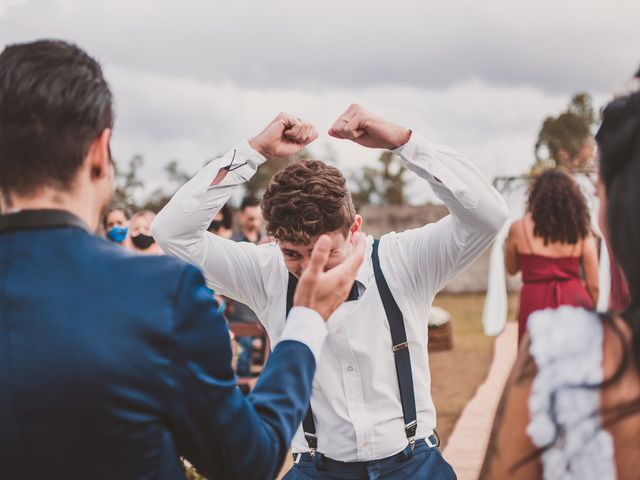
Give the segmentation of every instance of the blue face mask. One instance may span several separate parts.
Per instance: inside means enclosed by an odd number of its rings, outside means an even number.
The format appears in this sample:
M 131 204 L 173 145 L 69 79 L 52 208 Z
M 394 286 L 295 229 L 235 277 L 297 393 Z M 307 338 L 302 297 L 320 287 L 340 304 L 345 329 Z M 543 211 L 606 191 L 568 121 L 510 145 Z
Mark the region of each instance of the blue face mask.
M 112 241 L 118 243 L 122 243 L 127 236 L 128 228 L 121 226 L 115 226 L 107 232 L 106 237 Z

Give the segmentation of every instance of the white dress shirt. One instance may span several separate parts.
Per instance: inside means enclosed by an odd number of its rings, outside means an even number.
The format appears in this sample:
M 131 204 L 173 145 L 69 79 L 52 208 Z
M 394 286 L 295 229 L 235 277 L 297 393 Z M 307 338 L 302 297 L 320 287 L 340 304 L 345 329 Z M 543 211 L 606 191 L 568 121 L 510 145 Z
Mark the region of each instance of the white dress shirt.
M 411 360 L 417 411 L 417 438 L 428 437 L 436 426 L 436 413 L 431 396 L 427 346 L 427 323 L 430 305 L 435 294 L 487 248 L 507 218 L 507 208 L 501 197 L 484 178 L 480 171 L 464 157 L 448 147 L 431 143 L 414 132 L 409 142 L 394 151 L 408 168 L 427 181 L 452 213 L 438 222 L 400 233 L 391 232 L 381 238 L 379 253 L 382 270 L 404 318 Z M 357 275 L 361 294 L 358 300 L 345 303 L 334 312 L 328 323 L 329 331 L 314 380 L 311 402 L 318 438 L 318 450 L 330 458 L 342 461 L 366 461 L 385 458 L 403 450 L 407 444 L 389 327 L 375 281 L 371 259 L 372 237 L 368 237 L 365 260 Z M 284 331 L 288 274 L 278 244 L 260 245 L 233 242 L 206 232 L 210 222 L 236 189 L 249 179 L 266 159 L 252 149 L 245 140 L 221 158 L 214 160 L 181 188 L 156 218 L 152 226 L 153 235 L 164 251 L 184 259 L 201 268 L 210 287 L 216 292 L 246 304 L 255 311 L 274 345 L 281 340 Z M 293 453 L 309 451 L 300 427 L 293 441 Z M 210 186 L 219 170 L 230 165 L 234 163 L 225 178 L 217 186 Z

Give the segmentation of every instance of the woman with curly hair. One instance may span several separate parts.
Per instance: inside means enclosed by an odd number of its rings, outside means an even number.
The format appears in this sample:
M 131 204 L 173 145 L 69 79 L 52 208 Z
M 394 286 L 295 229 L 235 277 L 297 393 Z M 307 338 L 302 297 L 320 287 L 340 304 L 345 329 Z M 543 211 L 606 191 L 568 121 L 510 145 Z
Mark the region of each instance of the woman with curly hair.
M 628 286 L 629 301 L 623 310 L 601 313 L 568 306 L 534 313 L 529 319 L 527 331 L 497 410 L 480 479 L 611 480 L 637 480 L 640 476 L 640 317 L 640 226 L 638 211 L 640 196 L 640 69 L 626 92 L 608 104 L 603 113 L 602 124 L 596 136 L 600 160 L 600 177 L 598 185 L 600 229 L 621 268 Z
M 506 243 L 505 262 L 507 271 L 511 276 L 522 270 L 523 286 L 520 295 L 518 318 L 520 339 L 524 333 L 529 315 L 535 311 L 567 305 L 580 306 L 590 309 L 597 303 L 598 289 L 598 264 L 596 243 L 590 232 L 590 219 L 585 199 L 575 181 L 564 170 L 552 169 L 541 173 L 534 182 L 529 194 L 527 213 L 525 217 L 514 222 L 511 226 Z M 584 274 L 584 282 L 581 276 L 581 267 Z

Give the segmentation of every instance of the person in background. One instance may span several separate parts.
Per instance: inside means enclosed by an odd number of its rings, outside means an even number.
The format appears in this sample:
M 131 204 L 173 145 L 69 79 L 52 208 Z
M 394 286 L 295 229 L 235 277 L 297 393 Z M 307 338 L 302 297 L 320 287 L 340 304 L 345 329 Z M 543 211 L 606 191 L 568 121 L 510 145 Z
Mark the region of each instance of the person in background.
M 104 228 L 106 238 L 124 247 L 131 248 L 131 243 L 128 235 L 129 217 L 125 209 L 118 207 L 114 207 L 108 211 L 104 218 L 103 226 Z
M 232 213 L 231 209 L 227 204 L 225 207 L 218 212 L 210 224 L 207 230 L 211 233 L 225 238 L 230 239 L 233 233 L 232 228 Z M 228 299 L 220 295 L 215 294 L 212 290 L 212 293 L 218 305 L 219 312 L 225 316 L 228 303 Z M 230 331 L 232 340 L 236 339 L 231 331 Z
M 239 214 L 240 229 L 231 236 L 232 240 L 239 242 L 248 242 L 258 245 L 268 238 L 263 235 L 262 230 L 263 218 L 259 200 L 252 196 L 245 196 L 242 201 Z M 240 336 L 235 338 L 240 348 L 237 364 L 237 374 L 241 376 L 251 376 L 250 368 L 252 351 L 255 338 Z M 228 303 L 229 320 L 232 322 L 259 323 L 259 319 L 252 309 L 241 302 L 230 300 Z
M 598 267 L 597 246 L 589 228 L 590 220 L 586 202 L 578 186 L 566 172 L 560 169 L 550 169 L 537 176 L 530 190 L 526 216 L 512 223 L 506 242 L 505 262 L 507 272 L 511 275 L 522 272 L 523 286 L 521 290 L 518 314 L 519 332 L 519 342 L 525 332 L 527 320 L 534 311 L 566 305 L 582 306 L 591 309 L 597 304 L 598 290 Z M 581 276 L 581 267 L 584 274 L 584 282 Z
M 392 123 L 353 103 L 334 123 L 328 133 L 335 138 L 349 139 L 367 148 L 382 148 L 399 153 L 405 165 L 423 179 L 423 188 L 432 188 L 452 213 L 438 222 L 400 233 L 390 233 L 375 242 L 372 236 L 367 237 L 367 253 L 348 301 L 331 317 L 331 331 L 316 378 L 309 411 L 292 444 L 294 464 L 285 479 L 375 478 L 389 480 L 412 478 L 455 479 L 455 474 L 437 448 L 435 409 L 431 397 L 426 336 L 428 312 L 433 296 L 489 246 L 506 221 L 508 210 L 503 200 L 471 162 L 447 146 L 436 144 L 405 127 Z M 248 242 L 233 242 L 204 232 L 216 213 L 254 174 L 258 166 L 272 158 L 289 157 L 317 138 L 314 127 L 294 116 L 282 112 L 257 136 L 234 146 L 225 155 L 210 162 L 204 169 L 184 185 L 157 216 L 151 228 L 162 249 L 201 267 L 212 289 L 248 304 L 259 315 L 272 343 L 277 343 L 299 277 L 308 269 L 310 253 L 318 237 L 326 233 L 333 239 L 331 259 L 326 268 L 337 268 L 353 247 L 353 238 L 362 230 L 362 218 L 356 213 L 343 173 L 321 161 L 296 160 L 272 177 L 261 202 L 268 232 L 277 241 L 258 246 Z
M 640 75 L 639 71 L 624 93 L 608 104 L 602 113 L 602 123 L 596 135 L 600 160 L 598 191 L 600 228 L 623 272 L 631 301 L 622 312 L 601 313 L 568 306 L 536 312 L 530 318 L 520 351 L 498 407 L 480 479 L 610 480 L 635 480 L 640 478 L 640 314 L 640 223 L 637 218 L 640 200 Z
M 209 226 L 208 231 L 223 238 L 231 238 L 233 234 L 232 226 L 233 222 L 233 217 L 231 209 L 228 205 L 226 205 L 217 213 Z
M 5 47 L 0 56 L 0 194 L 9 213 L 0 216 L 0 480 L 61 479 L 184 479 L 183 457 L 207 478 L 255 480 L 274 479 L 281 467 L 293 435 L 307 409 L 313 378 L 328 331 L 326 321 L 347 297 L 363 259 L 365 242 L 360 236 L 350 256 L 337 268 L 325 273 L 332 241 L 325 235 L 316 242 L 308 269 L 300 280 L 287 323 L 263 373 L 247 399 L 239 391 L 232 369 L 228 330 L 196 267 L 168 256 L 133 255 L 95 235 L 113 195 L 115 169 L 109 146 L 113 124 L 113 98 L 99 64 L 80 48 L 62 41 L 46 40 Z
M 235 241 L 242 242 L 250 242 L 256 244 L 261 244 L 264 237 L 262 230 L 263 218 L 259 200 L 252 196 L 245 196 L 242 201 L 239 213 L 240 230 L 234 233 L 231 238 Z
M 131 217 L 129 224 L 129 235 L 131 242 L 131 249 L 139 253 L 149 255 L 162 255 L 163 253 L 151 234 L 150 226 L 156 214 L 148 210 L 143 210 L 136 213 Z

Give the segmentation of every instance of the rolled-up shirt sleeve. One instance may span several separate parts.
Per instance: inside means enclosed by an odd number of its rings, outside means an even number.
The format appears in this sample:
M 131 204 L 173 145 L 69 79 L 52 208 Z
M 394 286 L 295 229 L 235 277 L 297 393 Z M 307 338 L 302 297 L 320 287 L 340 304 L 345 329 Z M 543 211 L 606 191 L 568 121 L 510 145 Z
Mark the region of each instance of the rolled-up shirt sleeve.
M 269 248 L 263 248 L 244 242 L 235 242 L 215 235 L 207 231 L 211 221 L 229 199 L 231 195 L 254 175 L 257 169 L 266 159 L 250 147 L 248 141 L 243 141 L 224 155 L 211 161 L 197 174 L 178 190 L 169 202 L 156 217 L 151 227 L 152 234 L 164 252 L 182 259 L 200 268 L 203 272 L 208 285 L 217 292 L 246 304 L 255 311 L 259 311 L 264 300 L 262 267 L 273 255 Z M 222 180 L 213 185 L 214 181 L 223 173 Z

